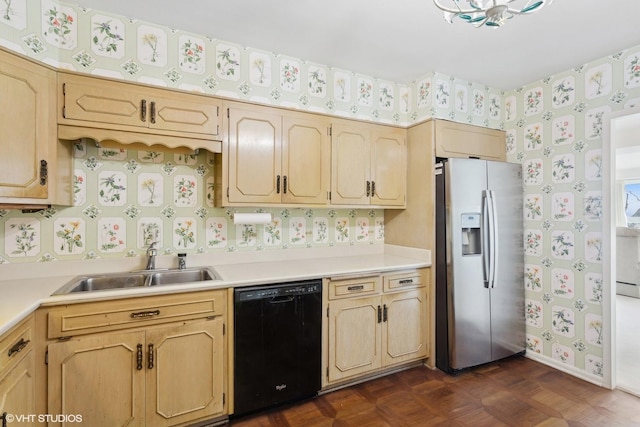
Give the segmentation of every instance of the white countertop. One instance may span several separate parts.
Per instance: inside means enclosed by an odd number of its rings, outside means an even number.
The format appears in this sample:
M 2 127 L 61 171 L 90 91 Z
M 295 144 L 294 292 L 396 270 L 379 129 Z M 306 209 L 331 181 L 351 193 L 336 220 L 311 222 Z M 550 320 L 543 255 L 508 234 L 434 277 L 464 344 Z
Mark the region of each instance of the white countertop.
M 54 305 L 110 299 L 118 299 L 138 296 L 185 292 L 210 289 L 285 282 L 315 278 L 372 273 L 431 266 L 431 251 L 388 245 L 372 245 L 337 248 L 244 252 L 213 254 L 189 254 L 188 267 L 212 266 L 223 280 L 139 288 L 78 293 L 52 296 L 54 292 L 78 275 L 138 270 L 144 267 L 144 257 L 109 260 L 69 261 L 28 264 L 0 264 L 0 334 L 6 332 L 41 305 Z M 157 268 L 172 268 L 176 256 L 157 256 Z

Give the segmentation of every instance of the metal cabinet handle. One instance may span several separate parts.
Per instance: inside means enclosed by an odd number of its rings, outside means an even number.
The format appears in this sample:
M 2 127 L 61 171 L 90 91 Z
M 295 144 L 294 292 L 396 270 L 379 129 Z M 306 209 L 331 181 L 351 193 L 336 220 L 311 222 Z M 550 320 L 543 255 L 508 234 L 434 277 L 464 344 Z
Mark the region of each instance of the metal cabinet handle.
M 408 285 L 413 284 L 413 279 L 402 279 L 404 280 L 400 280 L 399 283 L 401 285 Z
M 383 322 L 387 322 L 388 316 L 388 309 L 386 305 L 387 304 L 384 304 L 383 309 Z
M 366 196 L 369 197 L 370 197 L 371 193 L 371 183 L 370 181 L 366 181 Z
M 371 195 L 372 197 L 375 196 L 375 181 L 371 181 Z
M 150 104 L 150 116 L 151 116 L 150 120 L 152 124 L 155 124 L 156 122 L 156 105 L 155 101 L 152 101 Z
M 47 161 L 43 159 L 43 160 L 40 161 L 40 185 L 44 186 L 47 182 L 48 176 L 48 165 Z
M 160 310 L 152 310 L 154 311 L 149 311 L 135 312 L 130 314 L 131 319 L 132 318 L 143 318 L 154 317 L 160 315 Z
M 154 346 L 153 344 L 149 344 L 148 347 L 148 369 L 153 369 L 154 365 Z
M 140 342 L 138 345 L 137 343 L 137 352 L 136 356 L 137 366 L 137 370 L 142 370 L 143 368 L 143 346 Z
M 287 192 L 287 176 L 284 176 L 283 179 L 283 194 L 286 194 Z
M 147 101 L 144 99 L 142 99 L 141 102 L 141 120 L 142 122 L 146 122 L 147 110 Z
M 356 286 L 351 286 L 347 287 L 347 290 L 350 291 L 359 291 L 364 289 L 364 285 L 354 285 Z
M 14 354 L 18 353 L 22 350 L 29 344 L 30 340 L 24 340 L 24 338 L 21 338 L 18 342 L 13 345 L 8 351 L 8 357 L 12 357 Z
M 7 417 L 8 413 L 6 412 L 7 411 L 3 412 L 1 417 L 2 419 L 2 427 L 7 427 Z
M 381 323 L 382 321 L 382 310 L 380 304 L 377 308 L 377 311 L 378 323 Z
M 281 178 L 280 175 L 277 175 L 276 182 L 276 193 L 279 194 L 280 192 L 280 182 Z

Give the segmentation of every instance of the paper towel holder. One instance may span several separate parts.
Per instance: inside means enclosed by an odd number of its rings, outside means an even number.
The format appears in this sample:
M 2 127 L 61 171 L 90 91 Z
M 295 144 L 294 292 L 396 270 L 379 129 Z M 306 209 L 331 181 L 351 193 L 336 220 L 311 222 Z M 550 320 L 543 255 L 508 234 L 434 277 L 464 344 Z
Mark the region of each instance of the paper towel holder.
M 272 221 L 272 217 L 271 213 L 240 213 L 238 212 L 233 214 L 233 220 L 234 224 L 238 225 L 255 224 L 268 224 Z

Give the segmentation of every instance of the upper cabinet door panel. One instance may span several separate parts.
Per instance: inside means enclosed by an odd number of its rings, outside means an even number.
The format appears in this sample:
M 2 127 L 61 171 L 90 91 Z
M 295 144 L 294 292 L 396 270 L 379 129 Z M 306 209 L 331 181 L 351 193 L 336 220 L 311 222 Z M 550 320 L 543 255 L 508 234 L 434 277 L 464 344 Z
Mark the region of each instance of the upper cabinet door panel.
M 102 128 L 151 133 L 198 138 L 211 138 L 218 139 L 220 132 L 220 120 L 219 116 L 221 101 L 211 97 L 130 83 L 112 81 L 96 77 L 82 76 L 71 74 L 60 74 L 58 83 L 62 85 L 61 112 L 61 123 L 97 128 Z
M 55 72 L 9 54 L 0 53 L 0 98 L 2 102 L 0 118 L 0 152 L 12 154 L 0 156 L 0 197 L 47 199 L 48 187 L 47 170 L 42 168 L 55 167 L 51 162 L 49 148 L 55 135 L 51 131 L 53 120 L 54 93 L 52 84 L 55 80 Z
M 221 101 L 188 94 L 172 93 L 171 98 L 154 96 L 149 96 L 149 126 L 150 128 L 182 132 L 199 133 L 211 136 L 218 136 L 220 132 L 219 119 L 219 113 L 221 105 Z
M 281 137 L 282 125 L 280 116 L 263 112 L 237 109 L 229 109 L 229 202 L 280 203 L 283 182 L 280 174 L 281 166 Z
M 350 126 L 334 125 L 333 129 L 332 152 L 332 203 L 341 204 L 369 204 L 370 180 L 370 154 L 369 131 L 365 127 L 356 125 Z
M 461 123 L 457 123 L 444 120 L 437 120 L 435 123 L 435 153 L 437 157 L 462 157 L 464 158 L 475 157 L 488 160 L 506 161 L 506 135 L 504 131 L 480 127 Z
M 396 206 L 404 204 L 406 189 L 406 143 L 404 130 L 398 129 L 385 130 L 378 132 L 374 132 L 372 139 L 372 162 L 371 167 L 372 169 L 371 178 L 373 185 L 371 204 L 376 205 L 385 205 Z
M 323 117 L 313 120 L 298 118 L 293 118 L 285 116 L 283 121 L 284 125 L 283 134 L 282 153 L 283 157 L 282 174 L 284 178 L 282 199 L 282 203 L 327 204 L 327 191 L 329 191 L 330 173 L 330 142 L 328 132 L 331 123 Z
M 64 118 L 102 123 L 108 123 L 141 127 L 147 127 L 147 110 L 149 106 L 142 93 L 131 89 L 131 85 L 77 76 L 65 75 L 63 80 L 64 88 Z

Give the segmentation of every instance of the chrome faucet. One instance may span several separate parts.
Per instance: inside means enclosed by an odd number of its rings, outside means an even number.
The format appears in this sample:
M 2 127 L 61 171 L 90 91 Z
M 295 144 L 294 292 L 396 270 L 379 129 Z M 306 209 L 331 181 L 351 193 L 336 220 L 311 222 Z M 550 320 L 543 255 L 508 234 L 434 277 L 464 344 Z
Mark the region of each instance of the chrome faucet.
M 146 268 L 146 270 L 151 270 L 155 269 L 155 259 L 157 255 L 157 249 L 155 248 L 156 242 L 152 242 L 146 252 L 148 258 Z

